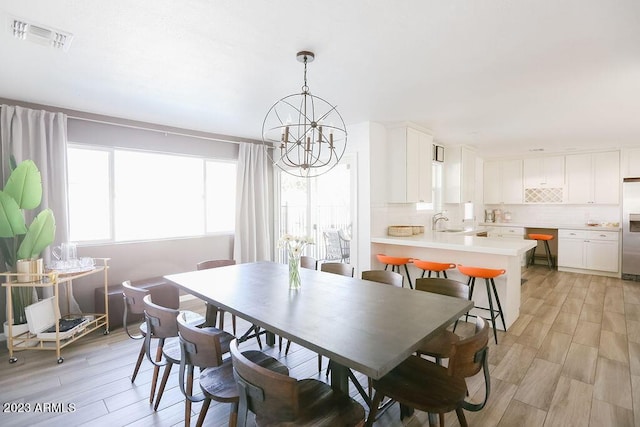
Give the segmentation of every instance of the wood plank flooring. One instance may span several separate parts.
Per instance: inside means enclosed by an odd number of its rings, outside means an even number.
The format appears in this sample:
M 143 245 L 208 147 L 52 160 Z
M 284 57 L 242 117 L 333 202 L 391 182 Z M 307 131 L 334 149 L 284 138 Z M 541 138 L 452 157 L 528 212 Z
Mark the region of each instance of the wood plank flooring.
M 499 332 L 499 346 L 490 341 L 491 395 L 487 406 L 480 412 L 466 413 L 470 426 L 591 426 L 640 427 L 640 283 L 596 276 L 555 272 L 540 265 L 524 270 L 521 315 L 507 333 Z M 25 413 L 0 412 L 0 426 L 183 426 L 184 408 L 183 398 L 177 385 L 177 368 L 172 374 L 158 411 L 153 411 L 148 402 L 152 369 L 146 360 L 136 381 L 132 385 L 130 378 L 141 342 L 130 340 L 119 327 L 106 337 L 97 331 L 63 350 L 64 364 L 56 364 L 54 351 L 25 351 L 17 353 L 19 362 L 9 365 L 7 348 L 0 349 L 0 401 L 5 409 L 30 409 Z M 286 357 L 277 347 L 264 350 L 287 364 L 295 377 L 325 379 L 324 371 L 318 374 L 316 354 L 294 344 Z M 387 427 L 428 425 L 427 415 L 418 411 L 410 419 L 400 420 L 398 405 L 393 405 L 375 425 Z M 213 403 L 205 421 L 205 426 L 225 426 L 230 406 Z M 481 400 L 484 392 L 482 376 L 468 380 L 471 399 Z M 183 302 L 183 307 L 203 312 L 203 304 L 196 299 Z M 459 426 L 454 413 L 446 415 L 446 426 Z M 191 420 L 194 426 L 201 405 L 193 404 Z M 470 333 L 471 327 L 459 327 L 456 333 Z M 244 348 L 258 348 L 253 340 L 243 344 Z M 240 332 L 248 325 L 238 319 Z M 227 330 L 231 327 L 230 318 L 226 323 Z M 354 398 L 360 398 L 352 386 Z

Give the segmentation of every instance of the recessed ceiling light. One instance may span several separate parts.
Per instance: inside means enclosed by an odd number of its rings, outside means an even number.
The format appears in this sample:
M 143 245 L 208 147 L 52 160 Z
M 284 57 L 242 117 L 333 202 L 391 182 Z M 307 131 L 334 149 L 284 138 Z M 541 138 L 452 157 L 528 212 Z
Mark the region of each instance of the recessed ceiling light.
M 50 46 L 64 51 L 68 51 L 71 42 L 73 38 L 73 34 L 52 28 L 27 22 L 26 20 L 19 18 L 9 18 L 9 28 L 14 37 L 21 40 L 26 40 L 41 44 Z

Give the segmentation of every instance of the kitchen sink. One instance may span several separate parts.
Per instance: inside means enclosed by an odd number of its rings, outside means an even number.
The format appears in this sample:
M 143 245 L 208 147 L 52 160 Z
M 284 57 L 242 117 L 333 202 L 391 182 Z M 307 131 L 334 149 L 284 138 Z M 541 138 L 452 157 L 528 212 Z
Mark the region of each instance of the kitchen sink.
M 460 232 L 466 231 L 463 229 L 445 229 L 441 230 L 437 230 L 437 232 L 445 232 L 449 233 Z

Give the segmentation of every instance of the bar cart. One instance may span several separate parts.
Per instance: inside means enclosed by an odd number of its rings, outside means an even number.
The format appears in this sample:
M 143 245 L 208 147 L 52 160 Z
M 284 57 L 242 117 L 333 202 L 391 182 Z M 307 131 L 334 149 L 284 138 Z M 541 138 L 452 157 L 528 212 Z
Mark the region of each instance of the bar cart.
M 42 338 L 28 331 L 13 337 L 12 322 L 8 322 L 7 346 L 9 351 L 9 362 L 14 363 L 18 360 L 14 355 L 14 351 L 33 350 L 41 350 L 56 351 L 57 363 L 64 363 L 60 352 L 63 348 L 99 328 L 104 326 L 104 335 L 109 334 L 108 303 L 107 293 L 108 281 L 108 262 L 111 258 L 94 258 L 95 265 L 76 271 L 64 271 L 50 270 L 42 274 L 31 274 L 32 282 L 17 282 L 18 273 L 0 273 L 0 277 L 4 277 L 6 282 L 1 285 L 6 288 L 6 297 L 8 302 L 12 301 L 11 293 L 13 288 L 22 287 L 30 287 L 53 288 L 54 323 L 50 337 Z M 103 274 L 105 293 L 105 313 L 70 313 L 70 297 L 73 292 L 73 280 L 99 273 Z M 60 330 L 60 323 L 57 319 L 65 319 L 77 317 L 82 315 L 83 323 L 68 333 L 62 334 Z M 65 288 L 67 297 L 65 314 L 61 316 L 59 302 L 59 288 L 62 284 Z M 8 303 L 7 319 L 13 319 L 13 308 L 11 303 Z

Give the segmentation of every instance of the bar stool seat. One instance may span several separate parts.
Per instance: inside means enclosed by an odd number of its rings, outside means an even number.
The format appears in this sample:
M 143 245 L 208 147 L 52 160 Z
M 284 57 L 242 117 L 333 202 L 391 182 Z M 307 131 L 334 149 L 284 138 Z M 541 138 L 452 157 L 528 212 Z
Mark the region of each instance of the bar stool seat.
M 405 271 L 410 288 L 413 289 L 407 264 L 411 262 L 412 258 L 404 257 L 388 256 L 384 254 L 377 254 L 377 258 L 380 263 L 385 264 L 385 271 L 390 264 L 392 266 L 391 270 L 401 274 L 400 271 L 400 266 L 404 266 Z
M 493 328 L 495 344 L 498 344 L 496 324 L 496 318 L 500 317 L 502 321 L 505 332 L 506 330 L 506 324 L 503 312 L 495 284 L 494 278 L 506 273 L 506 270 L 502 269 L 491 269 L 487 268 L 458 265 L 458 270 L 463 274 L 469 277 L 467 284 L 470 287 L 469 292 L 469 300 L 472 300 L 476 278 L 485 279 L 489 308 L 476 306 L 475 308 L 477 308 L 490 311 L 490 320 Z M 493 299 L 494 298 L 497 305 L 497 312 L 494 308 Z
M 549 234 L 540 234 L 532 233 L 527 235 L 530 240 L 543 241 L 544 243 L 549 269 L 553 269 L 555 266 L 548 242 L 554 238 L 554 236 Z M 536 252 L 537 244 L 531 251 L 531 255 L 527 263 L 527 266 L 534 264 L 535 250 Z
M 430 279 L 432 271 L 436 273 L 436 277 L 440 277 L 440 273 L 443 272 L 444 278 L 448 278 L 445 270 L 451 269 L 456 267 L 456 265 L 452 263 L 441 263 L 423 260 L 413 259 L 412 261 L 414 265 L 418 268 L 423 270 L 421 278 L 424 278 L 425 272 L 429 272 L 428 276 Z

